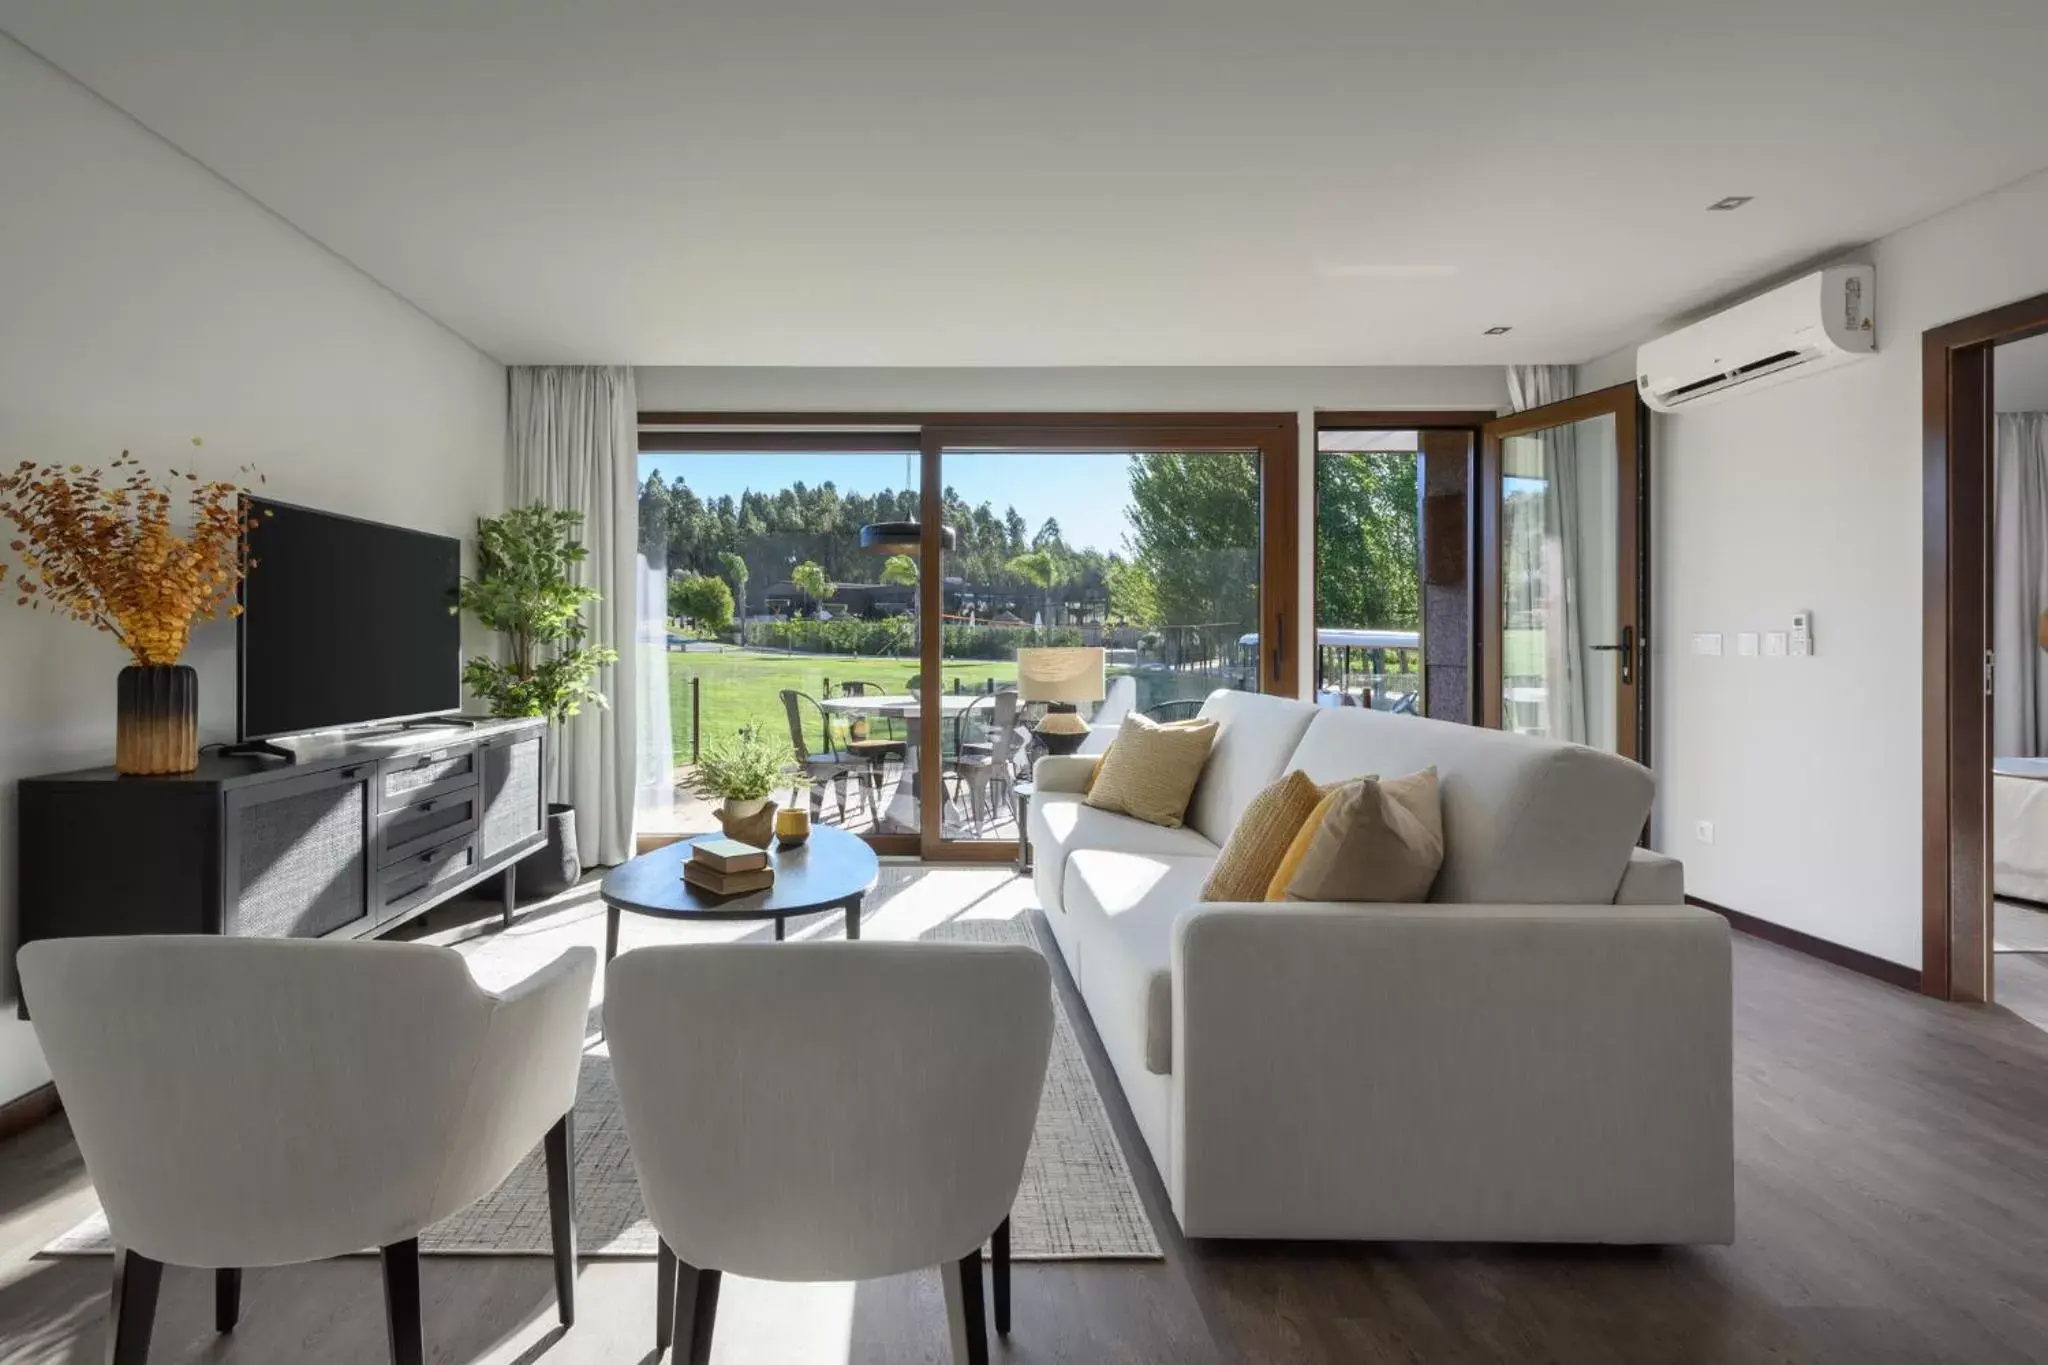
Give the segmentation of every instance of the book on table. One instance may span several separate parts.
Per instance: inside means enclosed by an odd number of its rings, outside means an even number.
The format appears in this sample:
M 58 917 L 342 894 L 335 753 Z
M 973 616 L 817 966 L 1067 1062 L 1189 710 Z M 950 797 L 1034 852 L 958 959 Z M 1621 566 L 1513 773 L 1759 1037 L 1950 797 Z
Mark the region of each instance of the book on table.
M 774 883 L 774 869 L 766 866 L 733 872 L 723 872 L 693 861 L 684 865 L 683 878 L 691 886 L 715 895 L 729 896 L 746 894 L 768 889 Z
M 767 853 L 764 849 L 729 838 L 710 838 L 695 842 L 692 846 L 691 863 L 721 873 L 734 873 L 766 868 L 769 862 Z

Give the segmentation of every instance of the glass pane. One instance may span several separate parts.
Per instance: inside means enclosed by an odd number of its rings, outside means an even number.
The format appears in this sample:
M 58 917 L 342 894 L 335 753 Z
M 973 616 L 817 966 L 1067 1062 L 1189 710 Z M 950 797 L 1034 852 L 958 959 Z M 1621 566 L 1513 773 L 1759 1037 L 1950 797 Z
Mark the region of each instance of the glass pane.
M 1577 742 L 1612 751 L 1617 748 L 1618 629 L 1620 580 L 1617 560 L 1619 495 L 1614 418 L 1605 416 L 1502 441 L 1503 721 L 1505 728 Z
M 943 771 L 947 800 L 940 834 L 947 839 L 1016 839 L 1013 787 L 1048 745 L 1072 744 L 1084 755 L 1102 752 L 1126 713 L 1137 708 L 1165 718 L 1184 716 L 1216 688 L 1257 689 L 1260 527 L 1257 457 L 1246 453 L 1051 453 L 946 451 L 944 458 L 946 522 L 956 531 L 956 548 L 943 557 Z M 1078 647 L 1103 650 L 1101 683 L 1080 679 L 1072 702 L 1018 699 L 1019 650 Z M 1070 707 L 1075 717 L 1037 733 L 1050 711 Z M 1075 738 L 1055 737 L 1064 723 Z
M 1415 431 L 1320 431 L 1316 472 L 1316 700 L 1324 706 L 1362 706 L 1410 716 L 1421 712 L 1421 626 L 1420 519 L 1423 460 Z
M 916 726 L 911 694 L 918 655 L 914 586 L 891 572 L 893 560 L 861 549 L 862 526 L 917 516 L 916 454 L 836 453 L 744 454 L 662 452 L 640 458 L 643 628 L 637 645 L 642 681 L 667 689 L 640 708 L 641 776 L 638 821 L 641 832 L 695 832 L 716 828 L 715 801 L 688 788 L 695 760 L 713 746 L 731 744 L 743 728 L 777 745 L 813 782 L 808 792 L 777 791 L 776 801 L 802 800 L 820 820 L 861 833 L 916 831 L 917 805 L 906 767 Z

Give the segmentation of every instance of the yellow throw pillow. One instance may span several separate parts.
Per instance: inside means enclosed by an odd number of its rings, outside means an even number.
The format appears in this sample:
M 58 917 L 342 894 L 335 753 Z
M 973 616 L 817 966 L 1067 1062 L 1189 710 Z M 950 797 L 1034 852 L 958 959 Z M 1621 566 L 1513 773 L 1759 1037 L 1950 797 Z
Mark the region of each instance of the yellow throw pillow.
M 1263 899 L 1272 903 L 1286 900 L 1286 888 L 1305 857 L 1317 831 L 1347 783 L 1339 782 L 1318 788 L 1319 799 L 1296 832 L 1275 868 L 1264 890 Z
M 1283 856 L 1290 850 L 1293 839 L 1322 801 L 1322 791 L 1300 771 L 1291 771 L 1264 789 L 1251 800 L 1223 848 L 1199 895 L 1202 901 L 1254 901 L 1263 899 Z
M 1101 773 L 1104 761 L 1107 757 L 1109 750 L 1114 747 L 1114 740 L 1110 745 L 1106 746 L 1103 754 L 1096 757 L 1083 786 L 1082 791 L 1084 795 L 1092 791 Z
M 1153 824 L 1171 828 L 1180 827 L 1217 733 L 1217 723 L 1206 719 L 1163 724 L 1136 712 L 1125 716 L 1118 734 L 1103 756 L 1093 788 L 1084 795 L 1084 804 L 1094 808 L 1126 814 Z
M 1286 899 L 1308 901 L 1414 903 L 1426 901 L 1443 862 L 1444 846 L 1437 772 L 1434 768 L 1397 779 L 1368 778 L 1345 784 L 1334 795 L 1283 891 Z

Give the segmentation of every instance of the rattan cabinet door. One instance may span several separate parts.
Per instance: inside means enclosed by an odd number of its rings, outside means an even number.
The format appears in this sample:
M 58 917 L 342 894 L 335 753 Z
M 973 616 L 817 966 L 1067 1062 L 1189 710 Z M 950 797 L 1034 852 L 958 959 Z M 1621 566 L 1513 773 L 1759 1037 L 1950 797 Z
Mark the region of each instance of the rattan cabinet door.
M 360 764 L 232 791 L 225 797 L 224 932 L 237 936 L 314 937 L 363 924 L 369 915 L 370 860 L 374 764 Z

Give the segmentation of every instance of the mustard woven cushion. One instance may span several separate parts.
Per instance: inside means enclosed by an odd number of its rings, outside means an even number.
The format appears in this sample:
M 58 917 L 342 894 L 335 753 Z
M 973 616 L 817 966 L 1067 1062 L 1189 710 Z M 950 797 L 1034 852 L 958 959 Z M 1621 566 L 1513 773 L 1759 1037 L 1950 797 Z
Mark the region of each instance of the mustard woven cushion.
M 1261 791 L 1248 804 L 1199 893 L 1202 901 L 1262 901 L 1284 855 L 1323 797 L 1319 787 L 1299 771 L 1291 771 Z
M 1163 724 L 1136 712 L 1125 716 L 1117 736 L 1103 756 L 1092 788 L 1083 797 L 1089 807 L 1126 814 L 1162 827 L 1179 828 L 1218 731 L 1216 722 L 1209 720 L 1182 721 Z
M 1343 785 L 1329 800 L 1322 819 L 1310 835 L 1308 847 L 1285 885 L 1285 899 L 1311 901 L 1418 903 L 1426 900 L 1443 862 L 1443 835 L 1436 769 L 1432 768 L 1398 779 L 1365 778 Z

